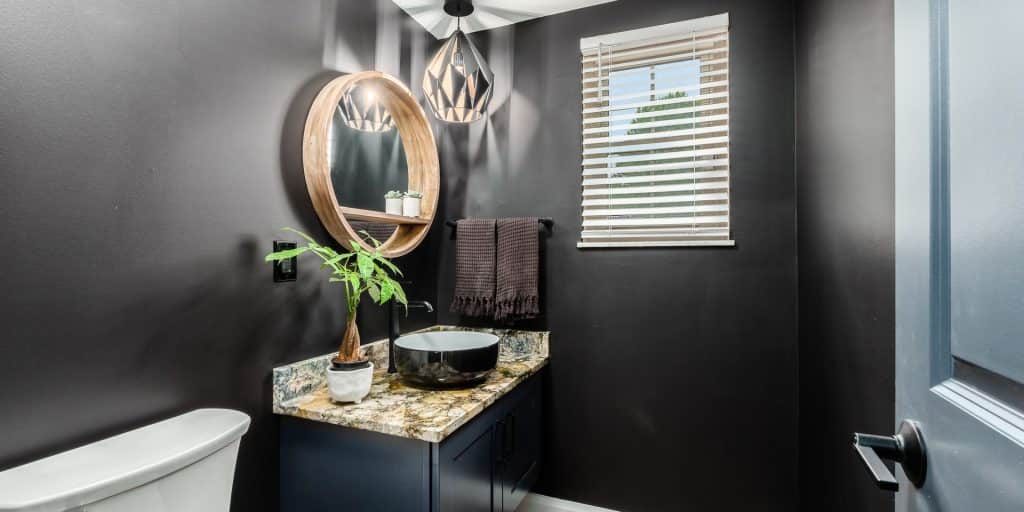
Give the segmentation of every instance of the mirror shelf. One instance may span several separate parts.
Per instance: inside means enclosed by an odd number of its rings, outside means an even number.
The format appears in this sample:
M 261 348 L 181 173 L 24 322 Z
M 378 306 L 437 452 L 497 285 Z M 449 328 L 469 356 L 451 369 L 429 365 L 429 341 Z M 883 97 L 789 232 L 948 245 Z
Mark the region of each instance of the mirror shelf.
M 401 225 L 413 224 L 422 225 L 431 224 L 430 220 L 422 218 L 388 214 L 383 212 L 342 206 L 338 208 L 340 214 L 349 220 L 356 221 Z

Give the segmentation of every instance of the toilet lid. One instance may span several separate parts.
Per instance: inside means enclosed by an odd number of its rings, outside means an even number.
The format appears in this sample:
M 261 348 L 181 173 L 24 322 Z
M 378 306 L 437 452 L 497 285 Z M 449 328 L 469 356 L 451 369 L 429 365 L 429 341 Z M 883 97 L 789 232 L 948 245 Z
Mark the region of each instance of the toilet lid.
M 158 479 L 206 457 L 237 440 L 248 430 L 250 418 L 242 412 L 224 409 L 200 409 L 81 447 L 0 472 L 0 512 L 64 510 L 101 500 Z

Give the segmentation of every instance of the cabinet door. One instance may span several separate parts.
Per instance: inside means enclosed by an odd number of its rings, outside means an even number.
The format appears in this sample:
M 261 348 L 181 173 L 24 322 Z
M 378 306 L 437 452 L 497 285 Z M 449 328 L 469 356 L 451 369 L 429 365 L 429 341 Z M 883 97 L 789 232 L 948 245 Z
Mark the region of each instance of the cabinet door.
M 436 460 L 435 512 L 490 512 L 500 509 L 500 485 L 495 484 L 496 446 L 495 424 L 503 412 L 496 407 L 492 407 L 461 428 L 438 446 Z
M 495 508 L 508 512 L 514 512 L 537 479 L 542 455 L 542 408 L 539 378 L 533 378 L 523 385 L 528 387 L 526 392 L 510 405 L 509 409 L 496 431 L 501 441 L 496 444 L 499 455 L 499 467 L 502 500 L 501 507 Z
M 494 492 L 493 483 L 493 428 L 488 428 L 460 452 L 452 455 L 449 459 L 441 461 L 440 510 L 444 512 L 489 512 L 493 510 L 492 505 Z

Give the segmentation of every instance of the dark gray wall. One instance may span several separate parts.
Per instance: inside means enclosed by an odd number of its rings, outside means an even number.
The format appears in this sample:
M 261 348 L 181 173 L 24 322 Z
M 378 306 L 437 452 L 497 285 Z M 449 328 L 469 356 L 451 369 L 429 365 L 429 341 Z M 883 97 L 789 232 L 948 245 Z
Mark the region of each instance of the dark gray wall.
M 800 465 L 802 510 L 854 512 L 892 509 L 892 496 L 877 490 L 849 445 L 851 432 L 891 433 L 894 429 L 894 86 L 893 0 L 800 0 L 796 10 L 796 56 L 800 381 Z
M 277 510 L 277 421 L 270 413 L 270 369 L 275 365 L 334 350 L 344 324 L 343 290 L 326 285 L 311 261 L 300 262 L 300 281 L 275 286 L 263 257 L 282 226 L 298 226 L 326 240 L 311 209 L 302 175 L 299 145 L 306 111 L 318 86 L 332 75 L 322 70 L 340 63 L 364 69 L 374 65 L 377 16 L 374 9 L 353 10 L 354 0 L 338 9 L 333 2 L 226 1 L 105 1 L 19 0 L 0 2 L 0 222 L 6 249 L 0 252 L 0 324 L 4 328 L 0 349 L 0 468 L 5 468 L 197 407 L 231 407 L 247 412 L 255 421 L 242 443 L 235 489 L 234 510 Z M 411 77 L 416 47 L 401 41 L 410 30 L 399 21 L 385 63 Z M 369 312 L 362 317 L 366 339 L 382 333 L 383 320 Z M 413 258 L 398 261 L 413 276 L 431 275 Z M 410 294 L 433 296 L 432 277 L 423 288 Z
M 444 169 L 440 217 L 544 215 L 556 218 L 555 234 L 545 240 L 544 317 L 521 326 L 553 330 L 548 459 L 540 492 L 624 510 L 793 510 L 798 497 L 795 447 L 800 446 L 803 509 L 862 511 L 887 507 L 847 450 L 850 430 L 885 431 L 892 427 L 892 79 L 891 2 L 801 1 L 796 11 L 796 66 L 793 60 L 793 6 L 787 1 L 626 0 L 476 35 L 497 75 L 498 93 L 488 121 L 467 127 L 434 124 Z M 92 2 L 88 6 L 50 0 L 0 3 L 0 221 L 6 241 L 0 315 L 5 331 L 0 348 L 0 405 L 6 413 L 0 420 L 0 469 L 196 407 L 219 406 L 242 409 L 255 418 L 240 455 L 235 509 L 275 510 L 277 422 L 269 413 L 269 368 L 333 349 L 344 321 L 342 296 L 304 264 L 297 283 L 274 286 L 261 259 L 281 225 L 297 226 L 323 237 L 303 187 L 298 147 L 305 110 L 329 70 L 386 69 L 415 87 L 425 56 L 437 46 L 385 0 L 374 9 L 350 9 L 348 2 Z M 578 38 L 726 12 L 733 22 L 733 209 L 735 249 L 578 251 L 580 113 Z M 441 322 L 462 322 L 445 311 L 451 296 L 454 246 L 438 223 L 423 248 L 399 262 L 416 282 L 410 294 L 439 300 Z M 794 235 L 794 70 L 798 103 L 801 441 L 797 439 L 796 242 Z M 362 315 L 365 338 L 380 335 L 381 317 L 370 307 Z
M 793 45 L 792 7 L 789 1 L 627 0 L 549 17 L 474 37 L 485 47 L 500 88 L 488 120 L 469 128 L 465 166 L 444 168 L 445 207 L 448 217 L 536 215 L 555 218 L 554 234 L 546 240 L 545 317 L 522 325 L 552 330 L 552 355 L 548 419 L 548 457 L 539 492 L 618 510 L 794 510 L 797 506 L 797 366 L 793 159 Z M 580 225 L 580 38 L 716 14 L 729 11 L 732 28 L 732 184 L 734 249 L 577 250 Z M 440 245 L 439 302 L 446 309 L 451 299 L 454 244 Z M 460 321 L 444 310 L 441 321 Z

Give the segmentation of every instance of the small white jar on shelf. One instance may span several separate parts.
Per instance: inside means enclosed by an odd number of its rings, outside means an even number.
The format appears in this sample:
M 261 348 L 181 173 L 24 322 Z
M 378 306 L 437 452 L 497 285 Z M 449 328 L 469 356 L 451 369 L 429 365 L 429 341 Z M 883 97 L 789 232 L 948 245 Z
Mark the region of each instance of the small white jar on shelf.
M 402 200 L 402 214 L 407 217 L 419 217 L 421 212 L 421 207 L 422 193 L 415 191 L 407 191 Z
M 385 196 L 385 213 L 391 215 L 403 215 L 403 193 L 399 191 L 389 191 Z

